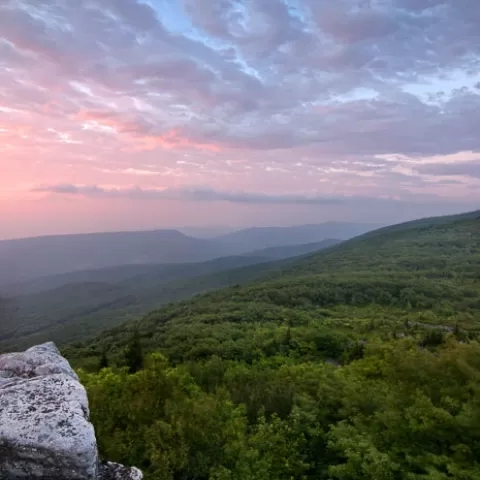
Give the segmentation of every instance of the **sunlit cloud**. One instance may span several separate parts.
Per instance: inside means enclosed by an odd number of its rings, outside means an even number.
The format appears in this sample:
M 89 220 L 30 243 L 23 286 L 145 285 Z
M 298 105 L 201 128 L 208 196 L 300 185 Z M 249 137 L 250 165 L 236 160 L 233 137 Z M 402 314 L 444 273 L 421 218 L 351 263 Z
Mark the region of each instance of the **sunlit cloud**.
M 164 198 L 156 191 L 179 192 L 194 188 L 197 196 L 179 195 L 172 217 L 196 220 L 191 203 L 219 194 L 232 210 L 209 210 L 216 223 L 240 220 L 234 206 L 245 205 L 241 221 L 276 218 L 281 224 L 293 221 L 282 199 L 304 209 L 294 219 L 320 220 L 314 206 L 322 204 L 322 218 L 354 218 L 373 214 L 352 201 L 340 214 L 336 204 L 322 203 L 322 199 L 349 198 L 396 199 L 419 206 L 408 214 L 413 217 L 426 198 L 438 207 L 427 212 L 442 213 L 449 204 L 475 205 L 480 202 L 480 135 L 480 11 L 477 0 L 392 0 L 365 2 L 357 0 L 238 0 L 174 0 L 167 16 L 158 2 L 95 0 L 84 2 L 9 0 L 0 3 L 0 190 L 30 199 L 34 185 L 97 185 L 96 190 L 53 193 L 78 203 L 78 211 L 92 209 L 93 199 L 105 206 L 96 210 L 95 224 L 100 229 L 119 202 L 126 211 L 141 212 L 140 195 L 155 197 L 160 212 Z M 48 210 L 52 224 L 73 218 L 64 212 L 62 219 L 53 212 L 60 209 L 53 201 Z M 393 221 L 406 215 L 397 215 L 392 202 L 389 217 Z M 315 202 L 304 195 L 322 191 Z M 132 180 L 143 193 L 134 196 Z M 98 191 L 114 184 L 119 191 Z M 206 184 L 212 192 L 200 194 Z
M 168 199 L 209 202 L 226 202 L 246 204 L 283 204 L 306 205 L 317 205 L 340 204 L 345 202 L 347 198 L 316 195 L 279 195 L 249 192 L 236 192 L 218 191 L 210 188 L 192 187 L 170 188 L 158 188 L 152 189 L 137 187 L 122 188 L 118 187 L 108 187 L 92 185 L 59 184 L 61 185 L 41 186 L 35 187 L 31 192 L 67 195 L 76 195 L 88 197 L 128 198 L 137 199 Z

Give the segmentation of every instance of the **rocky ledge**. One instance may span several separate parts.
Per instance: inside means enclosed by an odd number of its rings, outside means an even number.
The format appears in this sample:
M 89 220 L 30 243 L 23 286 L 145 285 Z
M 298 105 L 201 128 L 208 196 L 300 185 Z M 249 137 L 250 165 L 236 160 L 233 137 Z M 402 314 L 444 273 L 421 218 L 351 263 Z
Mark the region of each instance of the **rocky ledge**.
M 87 395 L 76 374 L 52 342 L 29 348 L 26 352 L 5 354 L 0 356 L 0 480 L 36 479 L 49 480 L 140 480 L 144 477 L 137 468 L 127 468 L 117 464 L 99 461 L 94 429 L 89 420 L 89 412 Z

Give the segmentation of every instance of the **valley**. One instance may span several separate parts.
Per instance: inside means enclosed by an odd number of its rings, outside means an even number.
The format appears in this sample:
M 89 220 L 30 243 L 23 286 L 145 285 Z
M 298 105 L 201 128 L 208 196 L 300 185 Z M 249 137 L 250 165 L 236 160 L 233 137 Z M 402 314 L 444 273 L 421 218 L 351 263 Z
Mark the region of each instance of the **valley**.
M 32 344 L 47 341 L 54 341 L 61 345 L 90 338 L 104 329 L 117 325 L 128 319 L 134 319 L 165 304 L 181 300 L 200 293 L 232 285 L 245 283 L 261 276 L 271 269 L 279 268 L 290 257 L 298 256 L 336 244 L 340 241 L 328 239 L 316 243 L 265 248 L 248 254 L 226 257 L 195 263 L 149 264 L 124 265 L 94 270 L 83 270 L 37 278 L 4 287 L 4 317 L 0 330 L 0 349 L 25 348 Z
M 480 211 L 453 216 L 429 218 L 374 230 L 341 242 L 327 240 L 321 244 L 258 249 L 256 254 L 235 256 L 191 264 L 123 266 L 68 274 L 42 281 L 53 288 L 45 291 L 34 279 L 25 285 L 18 317 L 26 320 L 2 323 L 5 346 L 27 344 L 48 336 L 59 339 L 63 353 L 78 372 L 88 394 L 100 455 L 122 464 L 139 466 L 147 480 L 261 480 L 464 479 L 477 478 L 480 468 L 475 451 L 478 444 L 480 345 Z M 154 309 L 143 315 L 140 307 Z

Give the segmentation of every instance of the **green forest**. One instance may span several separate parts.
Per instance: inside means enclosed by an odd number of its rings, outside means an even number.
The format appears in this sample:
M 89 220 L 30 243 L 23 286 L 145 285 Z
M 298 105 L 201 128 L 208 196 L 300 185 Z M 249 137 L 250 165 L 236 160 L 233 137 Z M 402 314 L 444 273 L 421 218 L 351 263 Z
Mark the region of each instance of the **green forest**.
M 250 254 L 222 257 L 207 261 L 195 263 L 128 265 L 92 270 L 84 270 L 37 278 L 17 284 L 10 295 L 3 295 L 2 321 L 0 327 L 0 350 L 24 349 L 33 344 L 51 341 L 61 344 L 87 340 L 122 321 L 134 319 L 160 306 L 202 293 L 237 284 L 245 284 L 292 261 L 294 257 L 326 248 L 341 241 L 328 239 L 321 242 L 280 247 L 267 248 Z
M 265 271 L 262 277 L 246 285 L 235 285 L 163 307 L 134 322 L 130 321 L 99 334 L 93 341 L 65 345 L 63 352 L 77 369 L 89 395 L 90 407 L 101 454 L 110 460 L 141 467 L 147 480 L 288 480 L 299 479 L 332 480 L 432 480 L 480 478 L 480 211 L 462 215 L 429 219 L 383 228 Z

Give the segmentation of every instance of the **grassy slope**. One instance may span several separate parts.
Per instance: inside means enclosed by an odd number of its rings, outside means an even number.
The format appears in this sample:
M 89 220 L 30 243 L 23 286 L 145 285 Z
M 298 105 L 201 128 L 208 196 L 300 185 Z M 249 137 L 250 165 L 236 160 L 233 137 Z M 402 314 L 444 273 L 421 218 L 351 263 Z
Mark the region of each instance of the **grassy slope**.
M 335 343 L 404 331 L 408 326 L 425 324 L 457 326 L 466 330 L 477 330 L 480 326 L 480 211 L 463 215 L 422 220 L 377 230 L 299 260 L 292 264 L 280 265 L 263 280 L 241 287 L 233 287 L 213 292 L 154 311 L 140 321 L 138 327 L 147 349 L 161 349 L 174 361 L 201 359 L 215 354 L 226 358 L 256 358 L 277 351 L 275 346 L 287 333 L 300 348 L 312 349 L 313 357 L 322 349 L 330 356 L 341 350 Z M 67 354 L 78 364 L 85 364 L 106 348 L 115 359 L 131 336 L 132 323 L 127 323 L 103 334 L 85 348 L 67 349 Z

